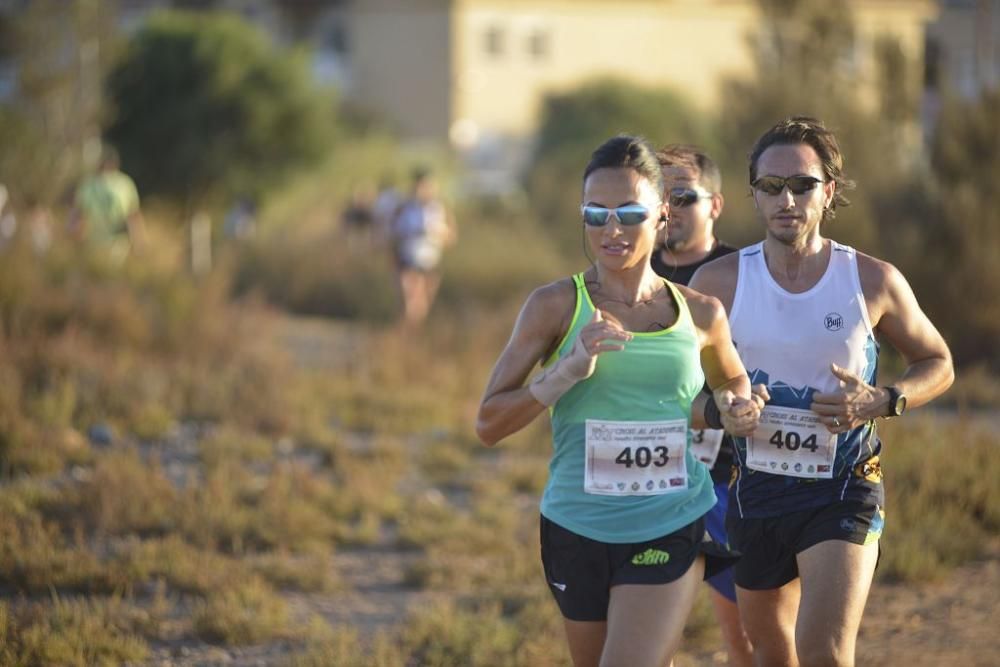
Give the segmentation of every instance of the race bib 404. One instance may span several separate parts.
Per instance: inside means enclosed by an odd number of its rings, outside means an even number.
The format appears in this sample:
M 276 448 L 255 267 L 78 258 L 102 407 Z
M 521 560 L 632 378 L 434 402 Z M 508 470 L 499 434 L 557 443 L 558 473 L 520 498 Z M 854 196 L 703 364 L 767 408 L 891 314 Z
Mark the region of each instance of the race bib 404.
M 687 486 L 687 473 L 684 454 L 687 441 L 687 419 L 662 421 L 625 421 L 585 420 L 586 455 L 584 489 L 587 493 L 603 495 L 657 495 L 685 490 Z
M 819 420 L 819 415 L 809 410 L 770 406 L 765 406 L 757 428 L 748 440 L 747 451 L 747 465 L 750 469 L 788 476 L 810 478 L 832 478 L 836 450 L 837 436 L 829 432 Z

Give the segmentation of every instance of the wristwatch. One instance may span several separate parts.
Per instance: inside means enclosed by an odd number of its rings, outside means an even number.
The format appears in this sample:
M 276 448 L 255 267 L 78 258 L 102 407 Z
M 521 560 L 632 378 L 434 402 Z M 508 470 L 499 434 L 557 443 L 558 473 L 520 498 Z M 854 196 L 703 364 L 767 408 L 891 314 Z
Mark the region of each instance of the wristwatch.
M 901 416 L 905 411 L 907 404 L 907 397 L 894 387 L 890 386 L 885 388 L 889 395 L 888 411 L 885 417 L 889 418 Z

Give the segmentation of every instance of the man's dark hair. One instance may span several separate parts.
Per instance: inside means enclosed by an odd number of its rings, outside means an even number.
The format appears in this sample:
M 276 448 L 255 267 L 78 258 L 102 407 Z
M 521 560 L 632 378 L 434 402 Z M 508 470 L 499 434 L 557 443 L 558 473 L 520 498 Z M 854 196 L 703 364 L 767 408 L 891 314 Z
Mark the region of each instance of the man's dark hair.
M 425 165 L 417 165 L 411 171 L 411 181 L 415 184 L 419 183 L 433 177 L 433 172 L 431 168 Z
M 606 141 L 594 151 L 588 164 L 585 169 L 583 177 L 584 182 L 595 170 L 605 168 L 629 168 L 634 170 L 640 175 L 650 181 L 657 193 L 662 193 L 663 181 L 660 166 L 653 148 L 646 140 L 640 137 L 627 135 L 618 135 Z
M 715 162 L 698 146 L 682 144 L 668 144 L 655 153 L 661 167 L 675 166 L 693 169 L 698 172 L 698 183 L 711 193 L 721 193 L 722 183 L 721 172 Z
M 844 175 L 843 166 L 843 156 L 835 136 L 820 120 L 806 116 L 796 116 L 782 120 L 762 135 L 756 142 L 749 155 L 749 175 L 751 184 L 757 179 L 757 162 L 765 150 L 774 145 L 785 145 L 806 144 L 812 147 L 820 159 L 825 180 L 836 182 L 834 198 L 830 205 L 824 212 L 823 220 L 835 218 L 835 207 L 851 204 L 843 192 L 855 188 L 855 183 Z

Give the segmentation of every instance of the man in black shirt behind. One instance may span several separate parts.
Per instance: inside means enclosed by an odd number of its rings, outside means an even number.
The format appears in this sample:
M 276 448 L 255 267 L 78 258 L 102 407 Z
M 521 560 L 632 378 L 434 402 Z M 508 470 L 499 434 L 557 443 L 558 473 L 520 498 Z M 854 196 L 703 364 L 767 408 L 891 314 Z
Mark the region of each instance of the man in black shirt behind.
M 714 225 L 725 205 L 721 191 L 721 176 L 717 165 L 697 147 L 673 144 L 663 148 L 656 154 L 663 172 L 665 194 L 670 206 L 670 217 L 661 245 L 651 256 L 651 264 L 656 273 L 673 282 L 686 286 L 699 266 L 738 249 L 717 240 L 714 231 Z M 728 497 L 728 484 L 733 460 L 731 439 L 720 431 L 692 431 L 692 454 L 710 467 L 718 502 L 705 518 L 707 527 L 714 540 L 727 543 L 724 526 Z M 713 590 L 713 605 L 725 639 L 731 665 L 748 666 L 752 665 L 752 648 L 740 622 L 732 573 L 730 568 L 708 580 Z

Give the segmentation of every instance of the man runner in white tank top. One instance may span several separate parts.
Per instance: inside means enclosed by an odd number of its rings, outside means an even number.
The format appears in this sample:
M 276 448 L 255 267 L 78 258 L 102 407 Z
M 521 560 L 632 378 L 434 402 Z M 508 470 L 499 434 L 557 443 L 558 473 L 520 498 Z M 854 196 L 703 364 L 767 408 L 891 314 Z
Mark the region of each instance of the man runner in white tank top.
M 720 299 L 729 314 L 733 339 L 753 384 L 766 384 L 769 397 L 755 433 L 735 440 L 738 475 L 732 486 L 727 525 L 731 546 L 743 554 L 734 571 L 740 611 L 759 665 L 853 665 L 856 639 L 879 553 L 879 540 L 885 518 L 877 418 L 899 417 L 906 409 L 925 404 L 949 388 L 954 376 L 949 348 L 919 306 L 909 284 L 894 266 L 823 237 L 821 223 L 833 217 L 836 206 L 849 203 L 842 192 L 854 185 L 843 175 L 843 159 L 834 135 L 818 120 L 798 116 L 778 123 L 760 138 L 750 154 L 750 179 L 755 206 L 765 229 L 765 241 L 705 265 L 694 275 L 690 287 Z M 893 383 L 876 381 L 878 340 L 888 340 L 904 357 L 907 367 Z

